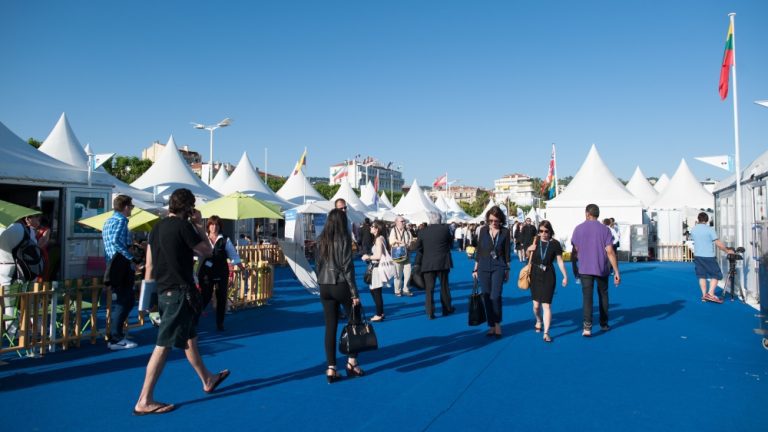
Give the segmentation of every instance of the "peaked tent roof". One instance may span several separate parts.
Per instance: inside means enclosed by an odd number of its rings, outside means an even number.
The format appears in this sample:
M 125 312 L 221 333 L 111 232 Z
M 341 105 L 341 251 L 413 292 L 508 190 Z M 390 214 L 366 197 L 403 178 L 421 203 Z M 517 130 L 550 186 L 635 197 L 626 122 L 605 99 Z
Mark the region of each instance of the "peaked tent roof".
M 375 210 L 376 196 L 376 192 L 372 184 L 369 180 L 366 184 L 361 187 L 360 200 L 367 206 Z
M 583 207 L 589 203 L 594 203 L 600 206 L 642 206 L 641 201 L 630 193 L 626 188 L 613 174 L 601 158 L 594 143 L 581 167 L 564 191 L 554 198 L 546 202 L 547 208 L 568 207 Z
M 434 203 L 436 207 L 442 211 L 442 212 L 446 212 L 451 210 L 450 207 L 443 196 L 439 194 Z
M 409 191 L 398 203 L 393 209 L 393 212 L 404 216 L 412 223 L 418 224 L 424 222 L 429 223 L 429 214 L 436 214 L 442 216 L 442 212 L 434 204 L 431 200 L 427 198 L 423 191 L 415 179 Z
M 216 175 L 211 182 L 209 186 L 218 192 L 222 194 L 223 187 L 226 182 L 229 178 L 229 175 L 226 169 L 222 166 L 219 170 Z
M 462 212 L 464 211 L 461 207 L 457 202 L 454 197 L 451 197 L 447 202 L 451 211 L 458 212 Z
M 344 181 L 341 184 L 339 189 L 335 195 L 329 200 L 334 203 L 337 199 L 341 198 L 345 200 L 349 206 L 358 211 L 365 213 L 372 210 L 368 206 L 364 204 L 361 200 L 355 193 L 351 186 L 348 182 Z
M 497 203 L 492 197 L 489 201 L 485 208 L 474 218 L 470 219 L 470 222 L 474 223 L 478 223 L 486 219 L 486 213 L 494 206 L 499 206 L 503 212 L 507 217 L 507 210 L 506 206 L 502 203 Z
M 246 152 L 244 152 L 235 169 L 223 186 L 223 194 L 228 194 L 236 192 L 241 192 L 269 202 L 277 204 L 284 208 L 294 207 L 291 203 L 277 196 L 262 180 L 256 172 Z
M 130 185 L 134 187 L 152 193 L 157 186 L 157 194 L 167 200 L 173 191 L 179 188 L 187 188 L 196 196 L 207 200 L 216 198 L 221 195 L 203 182 L 198 176 L 194 174 L 189 166 L 180 155 L 172 134 L 167 144 L 157 159 L 145 173 Z
M 87 169 L 88 157 L 81 144 L 74 133 L 68 121 L 66 113 L 62 113 L 56 124 L 39 148 L 40 151 L 52 157 L 70 165 L 78 167 L 83 167 Z
M 639 166 L 637 166 L 635 172 L 625 187 L 636 197 L 641 200 L 643 206 L 647 208 L 652 202 L 656 200 L 659 194 L 653 187 L 642 172 Z
M 39 151 L 20 138 L 0 122 L 0 161 L 0 180 L 4 183 L 47 183 L 60 187 L 64 184 L 74 184 L 83 185 L 88 183 L 87 170 L 79 167 L 74 167 Z M 106 176 L 97 172 L 92 178 L 92 184 L 111 187 L 112 183 Z
M 384 207 L 388 209 L 392 209 L 394 207 L 388 198 L 385 192 L 383 190 L 380 195 L 379 205 Z
M 667 173 L 663 173 L 659 178 L 654 185 L 653 184 L 655 190 L 661 194 L 669 183 L 669 177 L 665 174 Z
M 276 193 L 277 196 L 296 205 L 300 205 L 310 201 L 325 201 L 326 199 L 313 187 L 304 174 L 302 170 L 299 170 L 298 173 L 291 175 L 280 189 Z
M 650 207 L 656 209 L 680 209 L 684 208 L 703 209 L 710 209 L 714 208 L 714 195 L 705 189 L 692 173 L 684 159 L 682 159 L 675 173 L 663 191 Z

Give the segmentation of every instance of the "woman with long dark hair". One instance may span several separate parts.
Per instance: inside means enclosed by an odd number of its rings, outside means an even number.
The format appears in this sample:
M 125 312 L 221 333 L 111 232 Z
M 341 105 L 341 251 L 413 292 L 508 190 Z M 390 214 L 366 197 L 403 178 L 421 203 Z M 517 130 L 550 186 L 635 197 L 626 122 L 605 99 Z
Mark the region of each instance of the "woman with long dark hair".
M 473 277 L 478 279 L 482 291 L 489 330 L 487 336 L 501 338 L 502 304 L 502 292 L 503 284 L 508 281 L 510 268 L 510 237 L 509 230 L 505 228 L 506 218 L 502 210 L 497 206 L 493 206 L 486 213 L 486 224 L 481 228 L 478 236 Z
M 526 251 L 531 254 L 531 279 L 530 290 L 533 303 L 533 311 L 536 322 L 534 328 L 537 333 L 543 331 L 543 341 L 552 342 L 549 332 L 551 321 L 551 305 L 555 290 L 556 280 L 553 265 L 556 261 L 562 275 L 562 286 L 566 287 L 568 279 L 562 256 L 563 251 L 559 242 L 554 239 L 554 231 L 550 221 L 542 220 L 539 224 L 538 237 L 534 239 L 534 243 Z M 541 308 L 544 316 L 540 315 Z
M 224 331 L 224 320 L 228 299 L 227 292 L 229 277 L 228 258 L 233 265 L 241 265 L 241 260 L 235 248 L 229 239 L 222 234 L 222 227 L 221 220 L 217 215 L 213 215 L 207 219 L 206 229 L 207 239 L 213 249 L 213 255 L 202 262 L 198 270 L 198 278 L 201 288 L 204 302 L 203 309 L 205 309 L 211 300 L 215 290 L 216 306 L 216 323 L 218 331 Z
M 348 316 L 352 316 L 352 306 L 361 306 L 355 281 L 355 274 L 352 256 L 352 238 L 348 228 L 346 213 L 340 209 L 333 209 L 329 214 L 325 225 L 319 237 L 317 244 L 317 274 L 325 322 L 325 351 L 327 363 L 326 377 L 329 384 L 335 382 L 340 379 L 340 375 L 336 369 L 336 336 L 339 318 L 339 304 L 345 307 Z M 346 366 L 347 376 L 363 376 L 364 372 L 357 363 L 356 354 L 350 353 Z
M 386 226 L 382 220 L 375 220 L 370 227 L 370 232 L 374 240 L 371 253 L 370 255 L 366 254 L 362 255 L 362 260 L 367 262 L 370 261 L 376 266 L 384 254 L 388 252 L 389 248 L 386 239 Z M 389 282 L 382 278 L 379 271 L 375 268 L 372 274 L 372 280 L 370 285 L 370 289 L 376 308 L 376 315 L 371 318 L 371 321 L 381 321 L 385 319 L 382 289 L 383 285 Z

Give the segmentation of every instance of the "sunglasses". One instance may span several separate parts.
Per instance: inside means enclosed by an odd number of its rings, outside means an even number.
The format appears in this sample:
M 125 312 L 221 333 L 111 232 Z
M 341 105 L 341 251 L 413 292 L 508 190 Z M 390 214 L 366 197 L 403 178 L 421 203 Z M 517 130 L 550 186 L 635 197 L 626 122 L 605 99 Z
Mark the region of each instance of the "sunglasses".
M 487 220 L 489 221 L 487 222 L 492 223 L 498 223 L 501 221 L 498 219 L 491 219 L 493 218 Z
M 347 206 L 343 206 L 345 207 L 341 207 L 337 208 L 343 211 L 347 211 Z
M 549 230 L 543 229 L 541 229 L 537 232 L 542 233 L 549 233 Z

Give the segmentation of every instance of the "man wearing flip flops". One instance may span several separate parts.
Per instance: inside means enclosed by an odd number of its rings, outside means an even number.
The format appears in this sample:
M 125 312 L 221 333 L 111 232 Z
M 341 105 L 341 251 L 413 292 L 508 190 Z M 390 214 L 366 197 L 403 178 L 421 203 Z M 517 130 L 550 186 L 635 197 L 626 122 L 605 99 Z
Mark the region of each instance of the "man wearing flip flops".
M 709 218 L 708 213 L 702 212 L 698 214 L 697 223 L 691 231 L 691 237 L 694 243 L 694 256 L 695 272 L 698 279 L 702 295 L 701 300 L 705 302 L 721 303 L 723 302 L 715 293 L 718 283 L 723 277 L 722 273 L 715 257 L 715 246 L 719 249 L 729 254 L 736 252 L 731 248 L 727 248 L 718 237 L 716 231 L 708 224 Z M 709 290 L 707 290 L 706 278 L 710 280 Z
M 204 392 L 211 393 L 230 375 L 229 370 L 223 370 L 217 374 L 211 373 L 204 364 L 198 349 L 196 328 L 197 318 L 187 294 L 191 290 L 196 290 L 193 278 L 193 254 L 206 258 L 212 256 L 212 249 L 203 229 L 201 214 L 194 206 L 196 199 L 189 189 L 182 188 L 174 191 L 169 200 L 169 216 L 156 224 L 151 233 L 147 250 L 145 280 L 156 280 L 159 306 L 161 317 L 156 345 L 148 362 L 144 383 L 138 400 L 133 409 L 133 415 L 163 414 L 175 410 L 175 405 L 154 401 L 154 389 L 172 347 L 184 349 L 187 358 L 202 382 Z

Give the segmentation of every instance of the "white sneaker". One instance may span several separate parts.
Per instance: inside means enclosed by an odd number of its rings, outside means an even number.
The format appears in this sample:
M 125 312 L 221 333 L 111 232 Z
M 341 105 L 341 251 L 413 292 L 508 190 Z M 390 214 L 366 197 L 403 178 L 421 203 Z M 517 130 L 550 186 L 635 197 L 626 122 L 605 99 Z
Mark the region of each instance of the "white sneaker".
M 108 348 L 111 350 L 119 350 L 130 349 L 134 348 L 138 346 L 135 342 L 129 341 L 128 339 L 124 338 L 118 342 L 114 343 L 108 343 Z

